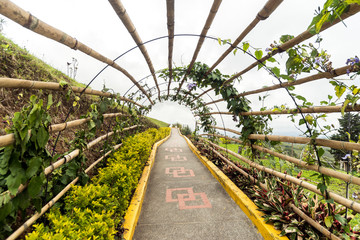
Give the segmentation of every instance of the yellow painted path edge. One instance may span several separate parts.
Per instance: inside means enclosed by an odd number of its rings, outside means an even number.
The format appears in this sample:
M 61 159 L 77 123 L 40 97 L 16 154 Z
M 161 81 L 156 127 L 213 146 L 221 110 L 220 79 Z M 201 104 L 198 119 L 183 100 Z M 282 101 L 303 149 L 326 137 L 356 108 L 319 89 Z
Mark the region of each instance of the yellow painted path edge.
M 273 225 L 265 223 L 262 217 L 265 214 L 257 210 L 258 207 L 230 180 L 227 176 L 210 161 L 206 157 L 202 156 L 198 150 L 186 136 L 183 136 L 187 142 L 190 148 L 194 153 L 202 162 L 209 170 L 212 174 L 220 183 L 231 197 L 235 201 L 256 227 L 265 240 L 271 239 L 282 240 L 288 240 L 288 238 L 279 236 L 281 231 L 274 229 Z
M 130 205 L 126 213 L 122 226 L 125 230 L 123 234 L 123 238 L 127 240 L 132 240 L 133 236 L 138 219 L 140 215 L 142 205 L 147 187 L 148 182 L 151 170 L 153 166 L 155 159 L 157 148 L 171 136 L 171 129 L 170 134 L 165 138 L 155 143 L 153 147 L 148 161 L 148 165 L 145 166 L 137 187 L 133 196 L 131 200 Z

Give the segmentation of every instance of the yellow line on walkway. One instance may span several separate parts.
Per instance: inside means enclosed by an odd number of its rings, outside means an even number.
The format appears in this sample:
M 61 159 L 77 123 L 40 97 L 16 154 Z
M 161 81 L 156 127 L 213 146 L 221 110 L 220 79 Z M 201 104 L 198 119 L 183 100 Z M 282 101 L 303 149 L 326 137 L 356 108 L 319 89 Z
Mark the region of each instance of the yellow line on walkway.
M 142 205 L 147 187 L 148 182 L 151 170 L 154 164 L 157 148 L 171 136 L 171 129 L 170 134 L 165 138 L 155 143 L 153 147 L 148 161 L 148 165 L 144 167 L 143 173 L 140 179 L 137 187 L 131 201 L 128 209 L 124 218 L 124 222 L 122 226 L 125 230 L 123 236 L 123 238 L 127 240 L 131 240 L 135 231 L 135 228 L 137 224 L 138 219 L 140 215 Z
M 258 207 L 224 174 L 221 170 L 210 161 L 206 157 L 202 156 L 198 150 L 186 136 L 183 136 L 180 132 L 180 135 L 184 137 L 190 148 L 193 152 L 209 170 L 212 174 L 220 183 L 231 197 L 235 201 L 256 227 L 265 240 L 270 240 L 274 239 L 279 240 L 288 240 L 287 236 L 280 237 L 281 231 L 274 229 L 273 225 L 268 224 L 264 221 L 262 217 L 265 214 L 257 210 Z

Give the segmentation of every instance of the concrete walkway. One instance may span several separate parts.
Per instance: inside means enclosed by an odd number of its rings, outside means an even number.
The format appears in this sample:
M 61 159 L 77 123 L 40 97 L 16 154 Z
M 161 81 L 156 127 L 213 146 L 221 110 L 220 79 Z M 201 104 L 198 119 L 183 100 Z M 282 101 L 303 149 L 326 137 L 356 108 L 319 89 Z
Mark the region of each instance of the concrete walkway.
M 192 152 L 183 137 L 181 137 L 176 129 L 172 129 L 172 134 L 170 138 L 158 148 L 155 163 L 151 173 L 149 182 L 140 216 L 133 239 L 137 240 L 188 239 L 210 240 L 241 239 L 252 240 L 263 239 L 263 238 L 252 223 L 226 192 L 220 184 L 211 174 L 208 170 Z

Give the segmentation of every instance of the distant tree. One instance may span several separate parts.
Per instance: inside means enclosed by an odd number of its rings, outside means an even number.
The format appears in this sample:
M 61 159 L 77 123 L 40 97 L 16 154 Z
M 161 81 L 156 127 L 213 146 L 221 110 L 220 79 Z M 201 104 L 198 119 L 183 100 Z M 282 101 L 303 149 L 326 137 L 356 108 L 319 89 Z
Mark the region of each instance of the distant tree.
M 0 18 L 0 34 L 2 32 L 4 24 L 5 24 L 5 20 L 2 18 Z
M 181 133 L 186 136 L 191 135 L 192 132 L 189 126 L 187 125 L 183 125 L 181 129 Z
M 334 140 L 343 141 L 347 141 L 351 140 L 357 142 L 358 142 L 359 138 L 360 130 L 360 118 L 359 114 L 357 114 L 345 113 L 342 117 L 338 119 L 340 126 L 337 133 L 331 136 L 331 139 Z M 330 152 L 334 157 L 337 164 L 348 152 L 340 150 L 335 149 L 331 149 Z M 350 140 L 349 138 L 347 133 L 351 134 L 350 135 Z

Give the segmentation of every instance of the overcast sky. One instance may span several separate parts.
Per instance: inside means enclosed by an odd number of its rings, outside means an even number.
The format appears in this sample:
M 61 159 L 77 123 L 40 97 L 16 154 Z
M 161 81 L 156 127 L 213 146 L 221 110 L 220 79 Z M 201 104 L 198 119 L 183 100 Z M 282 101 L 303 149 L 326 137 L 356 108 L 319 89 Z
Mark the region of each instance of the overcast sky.
M 108 1 L 80 0 L 14 0 L 13 2 L 43 21 L 61 30 L 109 58 L 113 59 L 136 45 Z M 3 32 L 6 36 L 52 66 L 66 73 L 68 63 L 75 57 L 79 62 L 76 80 L 86 84 L 106 65 L 88 56 L 34 33 L 5 18 L 6 22 Z M 245 38 L 252 46 L 264 49 L 272 42 L 284 34 L 297 35 L 306 30 L 318 6 L 322 6 L 325 0 L 305 0 L 299 1 L 285 0 L 267 20 L 261 22 Z M 255 17 L 267 1 L 263 0 L 244 1 L 240 0 L 224 0 L 208 33 L 209 36 L 235 40 L 238 36 Z M 360 13 L 344 21 L 347 25 L 340 23 L 322 33 L 323 41 L 320 48 L 326 49 L 330 55 L 335 68 L 344 66 L 347 58 L 360 54 Z M 140 36 L 144 42 L 167 34 L 166 0 L 122 0 L 124 5 Z M 175 34 L 200 34 L 213 1 L 207 0 L 175 0 Z M 195 119 L 189 109 L 170 102 L 156 104 L 149 116 L 171 123 L 179 122 L 193 127 Z M 107 68 L 90 87 L 101 90 L 103 84 L 122 95 L 132 86 L 132 82 L 117 70 Z M 148 66 L 139 50 L 135 49 L 121 58 L 116 62 L 139 80 L 150 74 Z M 173 61 L 175 66 L 189 65 L 198 40 L 196 37 L 176 37 L 174 41 L 174 50 Z M 317 105 L 329 94 L 334 95 L 328 80 L 321 80 L 296 87 L 295 93 L 303 95 Z M 242 76 L 241 83 L 235 85 L 240 92 L 256 89 L 278 83 L 264 70 L 259 71 L 255 69 Z M 156 71 L 167 67 L 168 51 L 168 41 L 167 38 L 145 44 Z M 217 67 L 222 73 L 230 75 L 243 69 L 254 61 L 248 56 L 238 52 L 235 56 L 231 54 Z M 208 38 L 201 49 L 198 60 L 211 66 L 227 48 Z M 301 134 L 285 115 L 273 120 L 274 134 L 289 135 L 297 135 Z M 276 105 L 285 103 L 290 107 L 294 106 L 289 96 L 282 90 L 271 91 L 264 105 L 270 108 Z M 259 110 L 262 104 L 258 100 L 258 94 L 247 97 L 252 101 L 252 110 Z M 225 127 L 235 127 L 230 116 L 224 116 Z M 340 114 L 332 114 L 329 123 L 336 123 Z M 148 78 L 145 82 L 150 86 L 154 85 L 153 78 Z M 226 111 L 226 104 L 217 104 L 221 111 Z M 215 116 L 218 124 L 222 126 L 219 116 Z M 315 42 L 314 37 L 304 43 Z M 211 101 L 208 97 L 204 97 L 205 102 Z M 167 89 L 167 85 L 162 85 L 161 89 Z M 359 85 L 357 78 L 353 84 Z M 213 104 L 214 111 L 218 111 Z M 177 86 L 178 82 L 171 85 Z

